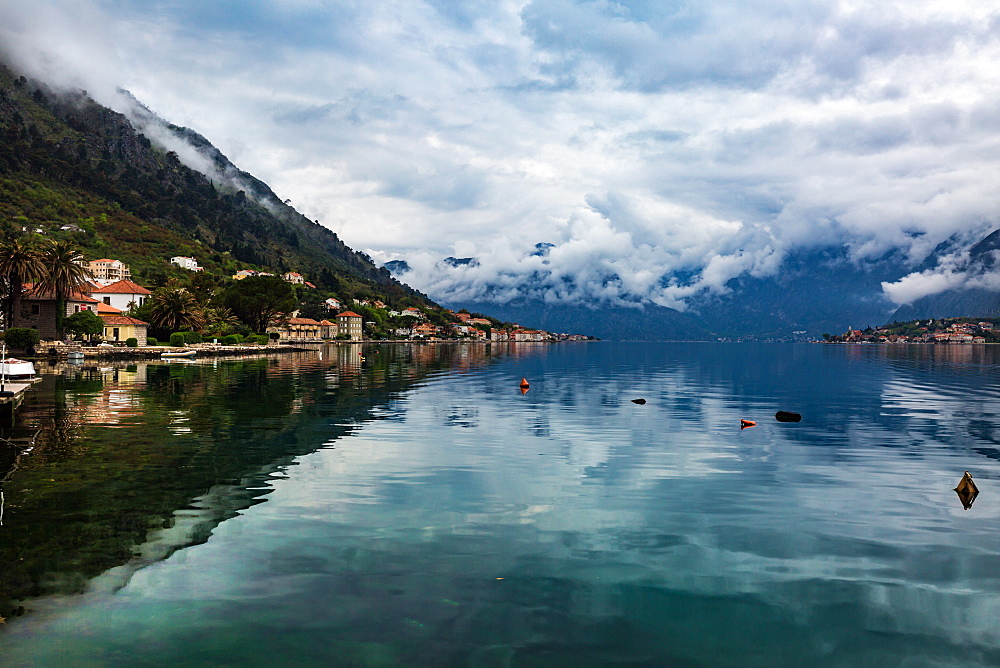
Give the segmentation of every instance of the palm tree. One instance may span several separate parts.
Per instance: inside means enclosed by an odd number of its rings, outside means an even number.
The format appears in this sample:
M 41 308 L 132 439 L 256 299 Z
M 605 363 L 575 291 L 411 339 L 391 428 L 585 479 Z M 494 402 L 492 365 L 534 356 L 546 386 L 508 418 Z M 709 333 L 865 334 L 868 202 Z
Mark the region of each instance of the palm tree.
M 203 325 L 210 335 L 217 336 L 223 336 L 231 333 L 240 322 L 231 309 L 222 306 L 220 307 L 207 307 L 203 309 L 203 313 L 205 320 Z
M 150 312 L 152 323 L 157 327 L 171 331 L 188 330 L 198 330 L 204 325 L 205 319 L 203 310 L 197 301 L 194 295 L 182 288 L 158 290 L 151 298 L 151 307 Z
M 59 337 L 63 337 L 63 321 L 65 317 L 65 302 L 72 292 L 87 288 L 89 282 L 93 277 L 80 251 L 68 241 L 49 242 L 41 253 L 41 260 L 45 268 L 38 286 L 39 293 L 52 292 L 56 300 L 56 327 Z
M 5 326 L 9 327 L 13 326 L 13 318 L 22 293 L 24 283 L 36 281 L 44 273 L 44 266 L 37 248 L 28 238 L 18 238 L 0 243 L 0 279 L 4 284 L 3 314 Z

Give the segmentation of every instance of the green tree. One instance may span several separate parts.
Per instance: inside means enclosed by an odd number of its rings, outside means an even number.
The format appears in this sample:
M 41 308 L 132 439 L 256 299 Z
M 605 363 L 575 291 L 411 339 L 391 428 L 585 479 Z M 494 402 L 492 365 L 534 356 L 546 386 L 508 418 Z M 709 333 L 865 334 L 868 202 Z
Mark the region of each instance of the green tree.
M 92 275 L 80 251 L 70 241 L 55 241 L 45 246 L 41 252 L 41 260 L 46 269 L 38 285 L 39 292 L 52 293 L 56 300 L 56 327 L 59 337 L 63 337 L 66 299 L 74 292 L 87 287 Z
M 207 336 L 214 337 L 223 337 L 233 333 L 239 326 L 239 320 L 232 311 L 232 310 L 226 307 L 210 307 L 203 310 L 205 318 L 204 329 Z
M 287 314 L 294 310 L 297 304 L 292 286 L 281 278 L 274 276 L 252 276 L 236 282 L 222 293 L 220 301 L 227 307 L 254 332 L 263 333 L 271 321 L 280 314 Z
M 20 299 L 24 283 L 34 281 L 41 277 L 45 268 L 36 245 L 27 238 L 22 237 L 0 243 L 0 280 L 3 284 L 4 295 L 3 304 L 4 323 L 9 327 L 13 326 L 13 317 Z
M 95 312 L 88 310 L 84 310 L 73 314 L 65 318 L 64 325 L 66 330 L 76 335 L 99 335 L 103 333 L 104 329 L 104 322 Z
M 203 310 L 193 294 L 182 288 L 163 288 L 154 292 L 148 301 L 150 305 L 148 311 L 151 323 L 158 328 L 173 331 L 184 329 L 199 330 L 204 325 L 205 319 Z
M 18 349 L 28 349 L 38 344 L 40 340 L 37 330 L 32 328 L 10 328 L 6 330 L 4 338 L 8 347 Z

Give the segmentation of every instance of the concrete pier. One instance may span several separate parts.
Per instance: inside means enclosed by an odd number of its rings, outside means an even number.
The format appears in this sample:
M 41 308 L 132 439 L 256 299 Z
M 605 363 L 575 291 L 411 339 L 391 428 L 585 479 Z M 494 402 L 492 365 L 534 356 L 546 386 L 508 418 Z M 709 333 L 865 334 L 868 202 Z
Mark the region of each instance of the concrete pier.
M 34 382 L 38 382 L 41 379 L 30 379 L 32 380 L 5 381 L 3 384 L 4 395 L 0 397 L 0 425 L 9 426 L 13 423 L 14 415 L 15 410 L 20 404 L 24 397 L 25 392 Z M 11 396 L 6 396 L 7 391 L 14 394 Z

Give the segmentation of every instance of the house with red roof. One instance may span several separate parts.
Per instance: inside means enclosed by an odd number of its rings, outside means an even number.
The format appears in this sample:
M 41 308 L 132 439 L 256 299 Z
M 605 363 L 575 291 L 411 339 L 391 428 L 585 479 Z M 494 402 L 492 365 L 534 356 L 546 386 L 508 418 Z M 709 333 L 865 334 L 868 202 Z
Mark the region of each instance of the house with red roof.
M 130 280 L 120 280 L 107 285 L 93 285 L 90 296 L 121 311 L 129 310 L 134 305 L 139 307 L 152 292 Z
M 363 338 L 363 316 L 349 310 L 341 313 L 337 314 L 336 318 L 338 337 L 344 337 L 348 340 L 355 341 L 361 341 Z
M 101 312 L 100 306 L 110 309 L 114 307 L 100 304 L 98 314 L 104 322 L 104 340 L 111 342 L 123 342 L 135 337 L 139 346 L 147 346 L 147 339 L 148 323 L 123 314 L 110 314 Z
M 281 341 L 322 341 L 323 327 L 321 322 L 310 318 L 291 317 L 280 321 L 275 321 L 267 329 L 267 333 L 277 333 Z
M 422 322 L 413 327 L 412 330 L 414 336 L 429 337 L 435 337 L 438 333 L 438 327 L 428 322 Z
M 41 291 L 33 285 L 26 284 L 17 310 L 13 315 L 12 327 L 24 327 L 38 330 L 39 337 L 43 340 L 56 338 L 58 334 L 56 328 L 57 300 L 54 293 Z M 97 300 L 79 291 L 74 291 L 66 298 L 63 316 L 68 316 L 83 310 L 89 310 L 97 312 Z

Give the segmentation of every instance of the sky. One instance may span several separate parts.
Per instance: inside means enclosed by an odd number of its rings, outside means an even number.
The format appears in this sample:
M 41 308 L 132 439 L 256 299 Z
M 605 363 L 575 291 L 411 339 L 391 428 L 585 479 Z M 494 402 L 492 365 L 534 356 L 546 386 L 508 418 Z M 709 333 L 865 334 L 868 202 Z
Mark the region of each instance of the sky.
M 913 272 L 883 286 L 887 297 L 898 304 L 963 283 L 962 252 L 923 272 L 916 268 L 939 243 L 952 237 L 967 246 L 1000 226 L 1000 4 L 958 0 L 853 1 L 357 0 L 0 0 L 0 49 L 19 71 L 56 85 L 85 89 L 100 102 L 124 111 L 117 87 L 126 88 L 163 119 L 195 129 L 305 215 L 334 230 L 349 245 L 381 262 L 404 258 L 412 269 L 400 278 L 442 302 L 501 301 L 527 296 L 556 303 L 651 303 L 686 310 L 737 276 L 777 276 L 787 255 L 832 246 L 846 249 L 852 262 L 864 263 L 896 251 L 906 258 Z M 451 266 L 441 259 L 475 257 L 476 262 Z

